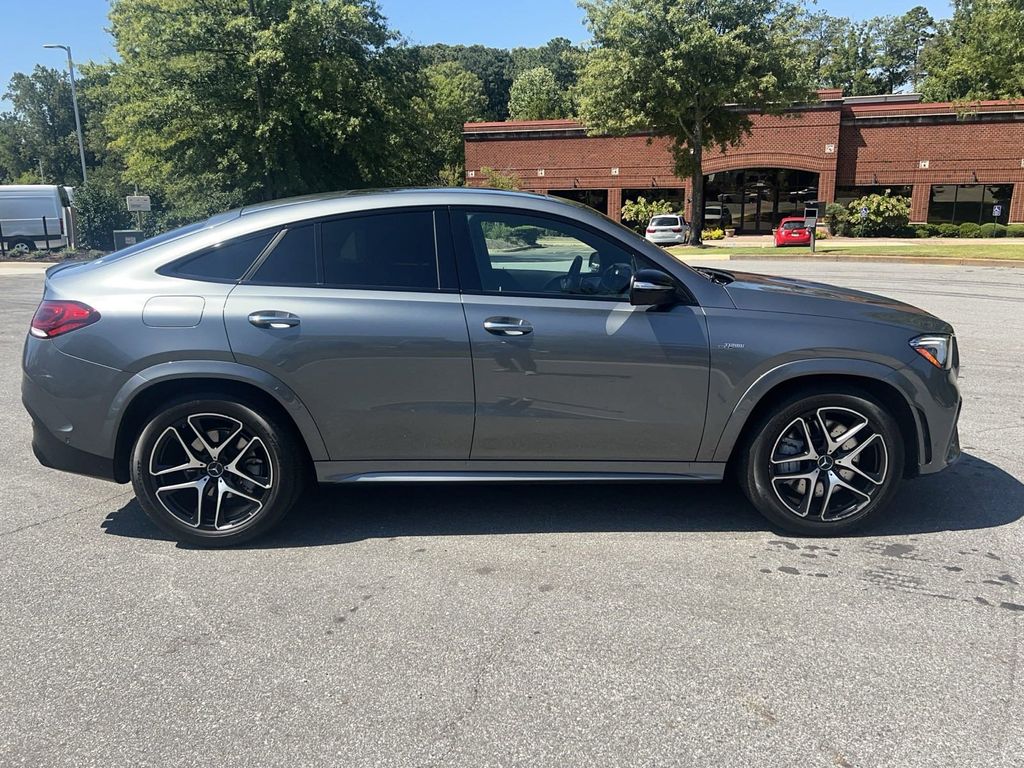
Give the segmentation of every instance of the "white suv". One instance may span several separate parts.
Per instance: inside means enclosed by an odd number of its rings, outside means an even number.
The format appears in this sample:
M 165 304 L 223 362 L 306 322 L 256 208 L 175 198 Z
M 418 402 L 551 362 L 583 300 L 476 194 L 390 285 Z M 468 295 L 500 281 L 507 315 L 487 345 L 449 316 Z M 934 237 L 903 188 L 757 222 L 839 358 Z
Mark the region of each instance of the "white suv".
M 689 226 L 682 215 L 672 214 L 662 214 L 653 216 L 646 229 L 646 240 L 658 245 L 665 246 L 684 244 L 688 241 Z

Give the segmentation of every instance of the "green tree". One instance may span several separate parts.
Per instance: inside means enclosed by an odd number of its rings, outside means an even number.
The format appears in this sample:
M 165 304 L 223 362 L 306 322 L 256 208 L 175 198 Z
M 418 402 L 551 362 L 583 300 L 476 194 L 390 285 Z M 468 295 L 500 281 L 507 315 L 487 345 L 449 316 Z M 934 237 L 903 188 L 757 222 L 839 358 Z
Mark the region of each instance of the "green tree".
M 511 50 L 514 72 L 517 77 L 528 70 L 543 67 L 550 71 L 561 88 L 567 92 L 576 87 L 579 74 L 585 60 L 585 54 L 582 48 L 574 45 L 567 38 L 557 37 L 538 47 L 519 47 Z
M 926 99 L 938 101 L 953 101 L 1018 98 L 1024 95 L 1024 14 L 1024 3 L 1020 0 L 955 0 L 953 17 L 939 24 L 935 37 L 925 45 L 921 63 L 926 74 L 922 90 Z
M 0 116 L 0 176 L 10 181 L 20 181 L 28 183 L 51 183 L 75 186 L 81 182 L 81 169 L 69 78 L 66 72 L 37 65 L 31 74 L 14 73 L 4 95 L 12 103 L 11 113 Z M 87 105 L 82 104 L 83 113 L 88 117 Z
M 525 71 L 516 78 L 510 91 L 509 116 L 514 120 L 536 120 L 564 118 L 568 116 L 569 106 L 564 89 L 559 84 L 551 71 L 543 66 Z
M 249 201 L 339 188 L 424 182 L 429 176 L 429 161 L 421 150 L 425 143 L 408 95 L 424 90 L 416 56 L 397 44 L 373 0 L 115 0 L 109 18 L 120 60 L 109 77 L 113 103 L 104 122 L 114 150 L 123 156 L 127 181 L 166 195 L 172 206 L 198 214 Z
M 511 190 L 519 190 L 519 180 L 514 174 L 502 172 L 489 167 L 482 167 L 481 172 L 486 182 L 485 186 L 492 189 Z
M 655 215 L 673 212 L 673 204 L 669 201 L 662 199 L 648 201 L 644 196 L 639 196 L 634 200 L 628 200 L 623 203 L 621 211 L 622 220 L 631 224 L 637 231 L 642 232 L 650 221 Z
M 799 19 L 799 7 L 767 0 L 582 0 L 595 46 L 589 54 L 580 85 L 581 115 L 592 133 L 623 134 L 647 130 L 669 139 L 677 175 L 692 177 L 692 242 L 700 244 L 704 213 L 703 155 L 706 150 L 738 145 L 751 128 L 750 112 L 778 113 L 790 102 L 808 99 L 807 77 L 793 31 Z
M 465 177 L 463 140 L 462 136 L 464 123 L 481 119 L 487 107 L 487 101 L 480 79 L 456 62 L 444 62 L 428 66 L 424 71 L 427 86 L 423 96 L 416 98 L 416 106 L 422 120 L 428 139 L 428 144 L 435 156 L 433 165 L 437 170 L 439 179 L 445 186 L 462 186 Z
M 508 50 L 477 45 L 470 46 L 456 45 L 434 44 L 417 49 L 427 63 L 456 62 L 468 71 L 476 75 L 482 82 L 487 103 L 483 118 L 492 121 L 505 120 L 508 116 L 509 93 L 512 83 L 514 68 L 512 56 Z
M 871 36 L 877 41 L 874 62 L 878 82 L 885 93 L 895 93 L 910 82 L 916 86 L 919 76 L 919 57 L 921 48 L 934 32 L 934 20 L 924 7 L 917 6 L 901 16 L 882 16 L 871 20 L 867 26 Z

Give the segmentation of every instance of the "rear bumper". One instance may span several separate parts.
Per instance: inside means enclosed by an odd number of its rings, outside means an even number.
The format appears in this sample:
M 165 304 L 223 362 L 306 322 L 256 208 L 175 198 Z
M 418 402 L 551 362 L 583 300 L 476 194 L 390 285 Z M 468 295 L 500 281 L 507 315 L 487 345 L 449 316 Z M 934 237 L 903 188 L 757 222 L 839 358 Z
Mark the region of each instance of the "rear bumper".
M 33 415 L 33 430 L 32 449 L 36 458 L 43 466 L 58 470 L 116 482 L 116 473 L 113 459 L 85 452 L 73 447 L 55 435 Z

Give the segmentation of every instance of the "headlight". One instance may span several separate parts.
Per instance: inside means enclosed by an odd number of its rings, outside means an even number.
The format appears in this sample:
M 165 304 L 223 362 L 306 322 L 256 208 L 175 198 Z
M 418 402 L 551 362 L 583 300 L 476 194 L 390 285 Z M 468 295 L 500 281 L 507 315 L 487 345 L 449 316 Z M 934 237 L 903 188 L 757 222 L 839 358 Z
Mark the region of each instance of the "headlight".
M 949 370 L 952 364 L 952 350 L 953 344 L 952 337 L 948 335 L 929 334 L 919 336 L 910 340 L 909 345 L 930 363 L 940 369 Z

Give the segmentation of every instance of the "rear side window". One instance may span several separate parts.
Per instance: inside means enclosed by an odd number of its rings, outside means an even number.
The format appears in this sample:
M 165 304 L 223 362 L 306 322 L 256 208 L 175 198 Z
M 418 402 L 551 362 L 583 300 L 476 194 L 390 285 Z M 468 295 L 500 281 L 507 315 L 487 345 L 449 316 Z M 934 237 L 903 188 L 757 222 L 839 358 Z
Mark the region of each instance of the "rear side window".
M 265 233 L 260 235 L 229 241 L 214 247 L 175 265 L 169 273 L 179 277 L 194 279 L 218 281 L 235 281 L 241 278 L 269 243 L 274 233 Z
M 314 227 L 312 224 L 289 229 L 256 271 L 250 282 L 261 284 L 292 285 L 302 286 L 317 285 L 316 250 Z
M 428 211 L 400 211 L 360 216 L 352 216 L 322 223 L 321 234 L 325 285 L 330 286 L 361 288 L 386 288 L 412 290 L 438 290 L 438 266 L 433 212 Z

